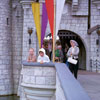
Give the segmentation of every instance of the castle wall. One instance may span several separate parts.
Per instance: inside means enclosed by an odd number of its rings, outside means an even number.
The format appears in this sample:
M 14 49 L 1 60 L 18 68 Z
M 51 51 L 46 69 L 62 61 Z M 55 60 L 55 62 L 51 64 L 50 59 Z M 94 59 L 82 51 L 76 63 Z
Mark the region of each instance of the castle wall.
M 29 2 L 22 0 L 21 5 L 22 3 L 23 11 L 23 12 L 19 18 L 19 23 L 17 17 L 13 17 L 13 22 L 14 22 L 12 26 L 14 26 L 14 31 L 13 38 L 14 36 L 13 41 L 15 41 L 13 45 L 13 69 L 15 92 L 17 89 L 18 81 L 20 69 L 21 67 L 21 62 L 19 61 L 27 60 L 29 48 L 31 47 L 35 49 L 35 53 L 37 57 L 38 55 L 38 42 L 36 34 L 36 30 L 34 22 L 33 13 L 32 15 L 32 10 L 30 2 Z M 61 21 L 59 30 L 69 30 L 76 33 L 81 39 L 85 47 L 86 51 L 86 70 L 91 70 L 90 65 L 90 59 L 93 58 L 93 59 L 97 58 L 99 59 L 99 55 L 98 58 L 96 52 L 97 48 L 97 47 L 94 41 L 98 38 L 97 33 L 96 35 L 94 31 L 94 33 L 90 35 L 89 36 L 87 32 L 88 30 L 88 0 L 77 0 L 79 1 L 77 7 L 78 5 L 78 9 L 75 11 L 73 11 L 73 7 L 72 4 L 68 3 L 66 3 L 64 9 Z M 91 12 L 91 27 L 96 25 L 99 24 L 100 19 L 99 16 L 99 11 L 95 5 L 93 4 L 92 3 Z M 32 43 L 30 47 L 29 44 L 29 39 L 28 28 L 33 28 L 33 32 L 31 36 Z M 49 24 L 47 27 L 46 34 L 48 34 L 50 33 L 50 29 Z M 18 39 L 16 41 L 16 35 Z M 22 21 L 22 15 L 23 17 L 23 22 Z M 41 13 L 40 16 L 42 15 Z M 22 11 L 21 9 L 20 11 Z M 15 20 L 16 18 L 16 22 Z M 23 26 L 21 25 L 23 24 Z M 23 27 L 23 29 L 21 28 Z M 23 32 L 21 31 L 23 30 Z M 16 55 L 17 53 L 17 57 Z M 22 60 L 21 58 L 22 56 Z M 13 13 L 14 15 L 14 12 Z M 22 32 L 22 35 L 21 33 Z M 19 39 L 21 40 L 18 40 Z
M 88 35 L 87 30 L 88 32 L 88 0 L 78 0 L 77 9 L 73 10 L 74 9 L 74 5 L 72 1 L 72 3 L 66 3 L 64 7 L 64 10 L 62 16 L 59 30 L 69 30 L 75 33 L 79 36 L 83 43 L 86 51 L 86 70 L 91 70 L 90 65 L 90 60 L 92 56 L 91 54 L 96 57 L 96 55 L 94 51 L 93 50 L 94 47 L 96 51 L 97 49 L 97 48 L 96 44 L 91 42 L 91 41 L 95 41 L 97 38 L 97 34 L 93 36 Z M 24 24 L 23 31 L 24 29 L 23 34 L 23 60 L 26 60 L 27 59 L 29 46 L 28 41 L 28 35 L 27 33 L 28 27 L 34 27 L 34 31 L 32 35 L 32 37 L 35 37 L 33 38 L 32 39 L 32 45 L 31 45 L 34 49 L 35 47 L 36 55 L 38 55 L 38 45 L 37 47 L 38 43 L 36 36 L 36 29 L 34 23 L 32 12 L 31 6 L 30 3 L 26 2 L 28 3 L 23 2 L 24 12 L 24 22 L 23 22 Z M 93 25 L 97 25 L 97 22 L 99 25 L 99 12 L 96 7 L 92 4 L 91 15 L 91 27 L 92 27 L 94 22 L 96 23 Z M 46 34 L 49 34 L 50 33 L 49 24 L 46 31 Z M 95 40 L 92 39 L 95 38 Z
M 90 38 L 91 36 L 91 60 L 93 60 L 94 64 L 92 62 L 92 70 L 94 71 L 99 70 L 100 72 L 100 67 L 99 63 L 97 61 L 98 64 L 96 65 L 96 61 L 95 63 L 96 60 L 100 61 L 100 36 L 97 35 L 97 30 L 99 29 L 96 30 L 92 32 Z M 100 25 L 100 9 L 99 6 L 100 8 L 100 3 L 98 2 L 96 3 L 92 2 L 91 5 L 91 27 L 93 27 L 97 25 Z M 99 39 L 99 44 L 96 44 L 96 40 Z M 98 67 L 96 70 L 96 66 Z
M 13 92 L 13 84 L 12 69 L 12 36 L 11 29 L 12 31 L 11 24 L 12 23 L 11 19 L 12 21 L 11 17 L 12 19 L 11 14 L 11 2 L 12 4 L 11 0 L 6 0 L 2 1 L 2 0 L 0 2 L 0 95 L 5 95 L 12 94 Z
M 96 57 L 99 61 L 100 56 L 100 42 L 99 44 L 99 45 L 96 45 L 96 40 L 99 39 L 99 43 L 100 41 L 100 37 L 97 35 L 97 31 L 98 29 L 94 31 L 91 33 L 91 54 L 92 54 L 91 58 L 96 59 Z M 91 27 L 93 27 L 97 25 L 100 25 L 100 8 L 98 8 L 97 4 L 96 4 L 92 2 L 91 7 Z M 97 51 L 98 49 L 98 53 Z M 100 3 L 99 4 L 100 6 Z
M 38 51 L 39 47 L 38 46 L 38 42 L 36 34 L 36 30 L 33 17 L 31 5 L 29 1 L 27 3 L 27 0 L 20 0 L 22 1 L 20 4 L 19 0 L 13 0 L 13 2 L 10 1 L 12 0 L 6 0 L 2 1 L 2 0 L 0 2 L 0 95 L 16 94 L 19 82 L 20 71 L 22 67 L 22 62 L 23 60 L 27 60 L 29 48 L 31 47 L 35 49 L 35 53 L 37 57 L 38 55 Z M 59 30 L 69 30 L 77 34 L 81 39 L 85 47 L 86 51 L 86 69 L 89 70 L 90 70 L 90 59 L 94 60 L 95 62 L 96 58 L 98 61 L 100 58 L 100 44 L 98 45 L 96 45 L 96 41 L 100 36 L 97 35 L 96 31 L 92 32 L 91 35 L 89 35 L 87 34 L 88 28 L 88 0 L 77 0 L 79 1 L 77 6 L 75 10 L 73 12 L 74 6 L 74 4 L 70 3 L 66 3 L 64 7 L 63 15 L 62 16 Z M 92 0 L 91 5 L 91 27 L 92 27 L 98 24 L 99 26 L 100 22 L 100 9 L 98 5 L 92 2 L 96 0 Z M 28 28 L 33 28 L 33 32 L 31 36 L 32 43 L 30 47 L 29 44 L 29 39 Z M 49 35 L 50 31 L 49 23 L 46 32 L 47 35 L 48 33 Z M 92 71 L 96 70 L 96 66 L 93 66 Z M 97 69 L 100 70 L 100 68 Z M 40 16 L 42 15 L 41 13 Z
M 21 2 L 23 6 L 24 13 L 23 14 L 23 47 L 22 56 L 22 60 L 27 60 L 29 48 L 34 48 L 35 54 L 37 57 L 38 55 L 38 48 L 39 48 L 38 44 L 38 40 L 36 34 L 36 28 L 35 27 L 33 15 L 31 6 L 31 2 Z M 28 28 L 32 28 L 33 30 L 31 37 L 31 45 L 29 45 L 29 39 Z
M 14 94 L 16 94 L 17 93 L 19 81 L 20 71 L 22 67 L 21 63 L 22 65 L 22 44 L 23 46 L 22 42 L 23 30 L 23 11 L 22 6 L 19 1 L 20 0 L 16 0 L 12 2 L 12 43 L 13 53 L 12 51 L 13 55 L 13 59 L 12 57 L 13 61 L 12 63 L 13 65 L 13 74 L 14 88 Z
M 86 69 L 89 70 L 90 70 L 89 65 L 90 67 L 90 55 L 89 57 L 90 53 L 90 37 L 87 33 L 88 27 L 88 0 L 84 0 L 83 2 L 83 0 L 79 0 L 78 6 L 78 10 L 77 11 L 73 11 L 72 8 L 72 4 L 68 3 L 66 3 L 64 9 L 62 17 L 60 26 L 60 30 L 69 30 L 75 33 L 79 36 L 83 43 L 85 47 L 86 51 Z

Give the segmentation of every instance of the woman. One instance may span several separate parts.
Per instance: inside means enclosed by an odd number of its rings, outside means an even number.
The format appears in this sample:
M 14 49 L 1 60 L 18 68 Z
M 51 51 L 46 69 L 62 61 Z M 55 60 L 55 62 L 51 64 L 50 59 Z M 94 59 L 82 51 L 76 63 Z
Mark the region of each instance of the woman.
M 73 57 L 72 58 L 78 61 L 77 62 L 76 64 L 69 63 L 69 68 L 72 73 L 74 73 L 75 78 L 77 79 L 77 75 L 79 66 L 79 61 L 78 56 L 79 52 L 78 43 L 74 40 L 70 40 L 71 47 L 69 49 L 67 53 L 68 58 L 69 57 Z

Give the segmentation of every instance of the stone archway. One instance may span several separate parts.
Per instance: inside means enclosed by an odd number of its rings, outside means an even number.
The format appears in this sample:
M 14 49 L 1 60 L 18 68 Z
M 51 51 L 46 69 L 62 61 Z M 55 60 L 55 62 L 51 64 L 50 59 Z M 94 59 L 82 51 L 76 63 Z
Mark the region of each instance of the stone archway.
M 77 41 L 78 42 L 80 51 L 79 56 L 80 61 L 79 62 L 79 68 L 81 69 L 85 69 L 86 71 L 86 51 L 83 41 L 82 43 L 82 38 L 81 40 L 80 36 L 73 32 L 68 30 L 59 30 L 58 35 L 60 39 L 62 45 L 63 51 L 65 48 L 65 44 L 67 43 L 70 48 L 70 40 L 73 39 Z M 66 55 L 65 53 L 64 55 Z M 65 58 L 66 58 L 66 57 L 65 56 Z

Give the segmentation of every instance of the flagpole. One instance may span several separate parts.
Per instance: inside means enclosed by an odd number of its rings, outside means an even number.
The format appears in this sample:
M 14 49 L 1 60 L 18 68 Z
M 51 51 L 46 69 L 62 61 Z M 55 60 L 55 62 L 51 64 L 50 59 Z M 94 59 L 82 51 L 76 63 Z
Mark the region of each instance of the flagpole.
M 56 29 L 55 31 L 56 25 L 56 0 L 54 0 L 54 24 L 53 37 L 53 62 L 55 62 L 55 42 L 56 38 L 55 40 Z

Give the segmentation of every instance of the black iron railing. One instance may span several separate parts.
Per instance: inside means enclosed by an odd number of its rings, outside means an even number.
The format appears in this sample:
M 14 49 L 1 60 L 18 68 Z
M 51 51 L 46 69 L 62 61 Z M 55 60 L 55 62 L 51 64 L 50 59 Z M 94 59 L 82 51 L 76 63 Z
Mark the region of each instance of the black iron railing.
M 97 60 L 90 59 L 90 64 L 91 70 L 92 72 L 92 68 L 95 68 L 96 69 L 96 73 L 100 68 L 100 61 L 96 59 Z

